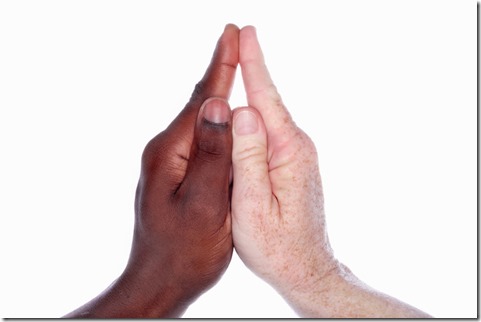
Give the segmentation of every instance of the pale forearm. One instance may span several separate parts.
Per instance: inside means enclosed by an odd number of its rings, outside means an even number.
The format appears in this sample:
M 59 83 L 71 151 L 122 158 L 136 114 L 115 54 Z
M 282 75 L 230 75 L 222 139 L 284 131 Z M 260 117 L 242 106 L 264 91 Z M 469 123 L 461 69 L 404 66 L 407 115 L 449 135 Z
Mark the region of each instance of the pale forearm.
M 376 290 L 370 287 L 358 279 L 346 266 L 339 264 L 339 267 L 310 289 L 298 290 L 294 291 L 285 298 L 301 317 L 347 318 L 432 318 L 428 314 L 397 299 Z

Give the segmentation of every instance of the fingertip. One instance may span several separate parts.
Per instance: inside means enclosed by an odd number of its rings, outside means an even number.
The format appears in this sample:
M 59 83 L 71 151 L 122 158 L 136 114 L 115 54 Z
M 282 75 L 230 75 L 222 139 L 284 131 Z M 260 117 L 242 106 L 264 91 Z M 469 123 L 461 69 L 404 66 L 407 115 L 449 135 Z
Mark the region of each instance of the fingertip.
M 222 34 L 219 39 L 219 42 L 232 42 L 231 46 L 238 47 L 238 38 L 239 36 L 240 30 L 238 26 L 234 24 L 230 23 L 229 23 L 225 25 L 224 30 Z M 237 44 L 233 44 L 236 42 Z
M 231 92 L 237 67 L 239 60 L 239 28 L 233 24 L 226 24 L 224 31 L 218 40 L 211 62 L 199 84 L 202 84 L 195 91 L 191 100 L 201 99 L 205 99 L 209 97 L 219 97 L 228 98 Z
M 288 111 L 283 104 L 281 97 L 276 88 L 265 63 L 263 52 L 256 35 L 256 29 L 252 26 L 247 26 L 241 29 L 239 43 L 239 60 L 241 67 L 245 90 L 246 92 L 248 105 L 257 109 L 262 116 L 270 138 L 286 136 L 287 131 L 291 131 L 291 129 L 286 129 L 286 125 L 292 127 L 293 123 Z
M 235 24 L 231 23 L 228 23 L 225 25 L 224 32 L 230 30 L 239 31 L 239 27 Z
M 241 32 L 245 33 L 249 33 L 253 34 L 252 33 L 256 34 L 257 31 L 255 26 L 251 25 L 248 25 L 244 26 L 241 30 Z
M 258 51 L 260 51 L 260 45 L 258 41 L 257 32 L 256 27 L 249 25 L 242 28 L 239 33 L 239 48 L 240 52 L 239 59 L 242 60 L 245 58 L 250 57 Z

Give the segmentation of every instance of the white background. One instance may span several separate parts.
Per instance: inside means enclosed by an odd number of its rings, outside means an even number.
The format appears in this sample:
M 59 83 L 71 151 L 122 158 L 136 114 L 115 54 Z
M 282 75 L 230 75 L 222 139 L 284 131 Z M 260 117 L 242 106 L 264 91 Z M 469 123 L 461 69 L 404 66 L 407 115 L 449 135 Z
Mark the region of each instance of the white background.
M 256 25 L 270 72 L 295 121 L 317 144 L 324 187 L 329 235 L 337 257 L 368 284 L 438 317 L 476 317 L 477 308 L 476 31 L 476 1 L 405 1 L 2 1 L 0 8 L 0 129 L 1 301 L 1 317 L 56 317 L 68 313 L 101 292 L 123 271 L 129 254 L 133 225 L 133 204 L 141 153 L 148 140 L 165 128 L 183 107 L 208 64 L 216 42 L 227 22 Z M 235 255 L 221 281 L 189 308 L 184 317 L 296 317 L 279 295 L 249 271 Z M 231 101 L 233 107 L 246 104 L 239 73 Z

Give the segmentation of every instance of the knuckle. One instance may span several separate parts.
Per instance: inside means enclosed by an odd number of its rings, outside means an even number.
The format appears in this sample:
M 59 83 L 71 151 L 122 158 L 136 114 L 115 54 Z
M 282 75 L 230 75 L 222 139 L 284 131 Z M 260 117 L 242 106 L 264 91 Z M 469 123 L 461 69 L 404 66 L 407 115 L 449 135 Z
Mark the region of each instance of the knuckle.
M 156 153 L 158 145 L 158 141 L 154 138 L 149 141 L 144 148 L 142 155 L 142 163 L 145 164 L 149 164 L 153 162 L 157 157 Z
M 317 150 L 314 142 L 308 135 L 303 132 L 302 133 L 302 142 L 304 146 L 307 153 L 312 154 L 317 154 Z
M 224 159 L 227 154 L 225 146 L 215 141 L 209 140 L 203 140 L 198 142 L 197 146 L 196 157 L 203 161 L 211 162 L 219 160 Z
M 281 96 L 279 93 L 275 84 L 271 82 L 267 85 L 263 86 L 262 88 L 256 89 L 253 90 L 249 92 L 249 95 L 254 96 L 263 96 L 268 98 L 268 100 L 277 106 L 284 106 Z
M 267 162 L 267 159 L 266 146 L 258 144 L 256 145 L 252 145 L 246 146 L 236 150 L 233 154 L 233 161 L 239 163 L 251 161 L 260 161 Z
M 148 142 L 144 148 L 141 159 L 143 167 L 149 169 L 155 167 L 162 162 L 162 156 L 165 150 L 165 141 L 161 132 L 160 134 L 153 138 Z
M 206 85 L 205 81 L 201 80 L 195 86 L 191 96 L 190 100 L 193 101 L 199 98 L 202 98 L 203 94 L 204 93 L 206 89 Z
M 299 150 L 301 153 L 301 155 L 305 156 L 307 161 L 308 160 L 312 160 L 310 161 L 317 164 L 318 156 L 316 147 L 314 142 L 305 132 L 300 129 L 298 130 L 297 139 L 297 143 Z
M 267 88 L 267 92 L 269 96 L 271 101 L 275 106 L 280 107 L 284 107 L 284 103 L 283 103 L 281 95 L 279 93 L 275 84 L 271 83 Z
M 232 141 L 230 134 L 230 130 L 227 126 L 220 124 L 208 124 L 204 123 L 201 133 L 196 145 L 196 156 L 201 159 L 207 161 L 216 161 L 220 159 L 224 159 L 228 158 L 230 161 Z

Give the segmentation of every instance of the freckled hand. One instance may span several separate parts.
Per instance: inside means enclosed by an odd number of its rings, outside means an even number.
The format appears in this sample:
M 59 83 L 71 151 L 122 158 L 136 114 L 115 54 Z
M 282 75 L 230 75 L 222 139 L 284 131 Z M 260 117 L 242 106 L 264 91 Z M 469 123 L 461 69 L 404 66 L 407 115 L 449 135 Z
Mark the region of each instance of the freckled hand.
M 270 77 L 253 27 L 245 27 L 240 31 L 239 58 L 249 107 L 233 110 L 233 155 L 232 230 L 235 249 L 245 264 L 254 272 L 277 290 L 298 314 L 305 317 L 430 317 L 426 313 L 371 288 L 359 280 L 347 267 L 336 260 L 329 243 L 325 222 L 323 193 L 315 146 L 308 136 L 294 124 Z
M 270 77 L 253 27 L 244 27 L 240 34 L 240 63 L 249 107 L 235 110 L 233 118 L 233 164 L 234 182 L 232 200 L 233 232 L 235 248 L 241 258 L 248 267 L 282 293 L 290 292 L 291 288 L 310 282 L 311 277 L 328 272 L 335 264 L 325 231 L 322 188 L 317 162 L 317 156 L 314 144 L 305 133 L 296 126 L 284 105 Z M 319 251 L 310 252 L 314 248 Z

